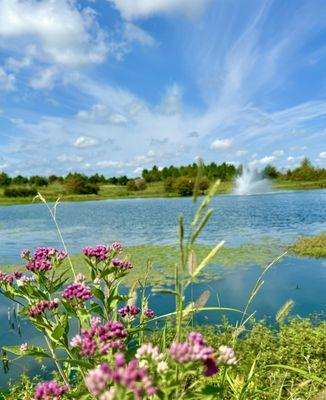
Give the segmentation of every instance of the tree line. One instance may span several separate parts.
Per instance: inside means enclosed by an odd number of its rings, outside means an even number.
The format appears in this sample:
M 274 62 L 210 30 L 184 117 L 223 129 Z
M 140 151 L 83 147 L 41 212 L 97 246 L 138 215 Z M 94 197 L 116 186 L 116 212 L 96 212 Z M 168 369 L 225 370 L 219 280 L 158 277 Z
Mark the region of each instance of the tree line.
M 90 176 L 75 172 L 65 176 L 51 175 L 47 177 L 38 175 L 34 175 L 30 177 L 26 177 L 19 175 L 11 177 L 5 172 L 0 172 L 0 187 L 4 188 L 4 195 L 9 197 L 30 196 L 35 195 L 37 191 L 36 188 L 57 184 L 64 185 L 68 192 L 76 194 L 97 194 L 101 185 L 109 184 L 113 185 L 126 186 L 128 191 L 141 191 L 146 189 L 148 183 L 159 182 L 163 182 L 165 191 L 168 192 L 174 192 L 184 196 L 192 194 L 195 180 L 200 166 L 196 162 L 188 165 L 178 167 L 173 165 L 162 168 L 158 168 L 155 164 L 151 169 L 143 169 L 141 176 L 135 179 L 126 176 L 112 177 L 107 178 L 102 174 L 97 173 Z M 326 169 L 313 166 L 309 159 L 305 158 L 298 167 L 285 171 L 281 171 L 272 165 L 267 165 L 261 172 L 262 178 L 275 179 L 279 179 L 291 181 L 313 181 L 326 180 Z M 211 182 L 217 179 L 226 182 L 233 181 L 242 171 L 242 165 L 237 167 L 230 163 L 225 163 L 218 164 L 212 162 L 208 164 L 202 164 L 201 169 L 201 178 L 199 184 L 199 188 L 203 193 L 208 188 Z

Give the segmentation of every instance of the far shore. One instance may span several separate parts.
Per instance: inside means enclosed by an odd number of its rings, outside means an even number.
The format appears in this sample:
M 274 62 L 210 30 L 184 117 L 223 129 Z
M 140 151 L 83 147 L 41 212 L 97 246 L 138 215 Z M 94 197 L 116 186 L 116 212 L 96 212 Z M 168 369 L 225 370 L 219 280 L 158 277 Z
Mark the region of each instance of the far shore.
M 100 200 L 142 198 L 169 198 L 182 197 L 176 193 L 166 193 L 162 182 L 154 183 L 148 184 L 146 189 L 142 191 L 128 191 L 126 186 L 110 185 L 102 185 L 98 194 L 77 195 L 64 193 L 62 186 L 50 185 L 47 187 L 41 187 L 37 190 L 50 202 L 55 202 L 60 196 L 60 202 L 98 201 Z M 320 181 L 315 182 L 305 181 L 297 181 L 275 180 L 273 183 L 273 187 L 275 191 L 288 190 L 309 190 L 326 189 L 326 181 Z M 29 204 L 33 203 L 33 197 L 21 197 L 13 198 L 4 196 L 0 192 L 0 206 L 18 205 Z M 230 194 L 234 188 L 234 182 L 221 182 L 219 189 L 217 194 Z

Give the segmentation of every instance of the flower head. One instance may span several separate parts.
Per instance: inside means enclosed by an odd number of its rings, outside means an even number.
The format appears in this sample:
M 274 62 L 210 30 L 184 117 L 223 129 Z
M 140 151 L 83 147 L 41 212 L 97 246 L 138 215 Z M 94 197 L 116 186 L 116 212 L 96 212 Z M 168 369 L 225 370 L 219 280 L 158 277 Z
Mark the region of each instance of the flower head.
M 126 260 L 121 260 L 117 258 L 116 258 L 112 260 L 112 263 L 114 267 L 118 267 L 120 269 L 125 270 L 132 269 L 133 267 L 131 263 Z
M 80 349 L 79 354 L 82 356 L 88 356 L 93 355 L 97 353 L 103 355 L 107 354 L 110 348 L 118 348 L 123 346 L 125 338 L 128 336 L 124 329 L 124 327 L 121 323 L 116 321 L 108 322 L 104 325 L 100 325 L 99 321 L 92 321 L 90 330 L 82 329 L 81 334 L 76 336 L 72 338 L 71 342 L 71 346 Z
M 32 306 L 28 312 L 28 316 L 33 317 L 35 317 L 43 313 L 48 309 L 48 310 L 52 310 L 56 309 L 59 305 L 57 301 L 55 300 L 47 301 L 43 300 L 36 304 L 37 305 Z
M 44 272 L 52 269 L 53 265 L 59 265 L 64 259 L 67 255 L 67 253 L 63 251 L 60 251 L 52 247 L 40 247 L 35 250 L 33 257 L 30 257 L 29 251 L 25 250 L 22 252 L 21 256 L 27 260 L 28 260 L 26 267 L 29 271 L 36 272 Z
M 143 313 L 146 317 L 151 319 L 155 317 L 155 314 L 153 310 L 148 308 L 145 308 L 143 312 Z
M 137 307 L 133 305 L 130 306 L 128 305 L 118 310 L 118 313 L 123 317 L 133 317 L 134 319 L 134 316 L 140 313 L 140 309 Z
M 136 400 L 140 400 L 146 396 L 152 396 L 156 393 L 156 389 L 145 368 L 140 368 L 136 359 L 132 360 L 128 363 L 126 363 L 123 353 L 117 353 L 115 360 L 115 364 L 113 368 L 108 363 L 103 363 L 93 370 L 91 370 L 86 378 L 86 385 L 91 394 L 100 399 L 105 398 L 101 396 L 107 392 L 107 384 L 113 381 L 114 382 L 119 385 L 130 390 L 133 394 Z
M 91 287 L 84 286 L 84 284 L 80 283 L 74 283 L 70 285 L 64 290 L 62 297 L 67 300 L 75 300 L 83 302 L 90 299 L 94 297 L 91 291 Z
M 87 257 L 96 259 L 98 261 L 106 261 L 108 258 L 110 254 L 110 246 L 102 245 L 98 245 L 94 247 L 89 246 L 84 248 L 83 250 L 83 254 Z
M 171 346 L 167 351 L 172 360 L 178 363 L 182 364 L 194 362 L 200 362 L 204 365 L 205 369 L 204 375 L 210 376 L 218 372 L 218 368 L 214 359 L 214 351 L 211 347 L 207 347 L 206 342 L 203 338 L 201 334 L 196 332 L 191 332 L 188 337 L 188 341 L 183 343 L 173 342 Z
M 223 345 L 219 347 L 219 352 L 220 354 L 217 360 L 218 364 L 227 365 L 235 365 L 237 364 L 237 360 L 233 349 L 230 347 Z
M 28 349 L 28 345 L 25 341 L 25 343 L 22 343 L 20 346 L 20 351 L 21 353 L 25 353 Z
M 3 284 L 8 285 L 12 285 L 13 283 L 14 277 L 9 274 L 5 272 L 1 272 L 0 270 L 0 285 Z
M 34 395 L 34 399 L 37 400 L 52 400 L 50 399 L 56 400 L 60 399 L 60 398 L 68 389 L 66 385 L 60 386 L 58 382 L 54 381 L 45 381 L 47 382 L 40 383 L 36 388 Z

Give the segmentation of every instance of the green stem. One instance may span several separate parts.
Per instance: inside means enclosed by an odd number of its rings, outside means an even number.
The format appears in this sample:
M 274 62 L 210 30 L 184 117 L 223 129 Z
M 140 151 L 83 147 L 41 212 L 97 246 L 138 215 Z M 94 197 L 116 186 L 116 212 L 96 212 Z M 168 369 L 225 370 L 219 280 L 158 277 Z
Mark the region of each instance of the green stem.
M 52 357 L 59 372 L 63 380 L 67 386 L 70 391 L 70 385 L 67 377 L 65 373 L 61 367 L 60 363 L 58 361 L 54 350 L 46 335 L 45 336 L 45 340 L 51 353 Z

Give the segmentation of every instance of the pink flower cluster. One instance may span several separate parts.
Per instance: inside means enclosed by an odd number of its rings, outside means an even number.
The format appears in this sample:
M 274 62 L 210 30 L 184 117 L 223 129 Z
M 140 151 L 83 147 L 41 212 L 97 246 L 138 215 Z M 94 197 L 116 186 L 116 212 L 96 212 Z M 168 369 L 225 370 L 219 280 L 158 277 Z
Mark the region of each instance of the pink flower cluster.
M 60 398 L 68 389 L 66 385 L 60 386 L 58 382 L 54 381 L 45 381 L 47 382 L 40 383 L 36 388 L 34 395 L 34 399 L 37 400 L 52 400 L 50 399 L 56 400 L 60 399 Z
M 196 332 L 191 332 L 188 338 L 188 342 L 181 343 L 173 342 L 170 348 L 167 352 L 173 361 L 183 364 L 186 363 L 200 361 L 206 367 L 205 372 L 205 376 L 212 376 L 218 372 L 218 368 L 214 359 L 214 350 L 210 347 L 206 347 L 206 342 L 203 338 L 201 334 Z
M 140 313 L 140 309 L 137 307 L 133 305 L 130 306 L 128 305 L 118 310 L 118 313 L 123 317 L 130 316 L 128 317 L 133 317 L 136 315 Z
M 111 253 L 118 252 L 118 253 L 123 251 L 123 248 L 120 242 L 113 242 L 111 246 L 103 245 L 98 245 L 94 247 L 89 246 L 84 248 L 83 250 L 83 254 L 88 257 L 97 259 L 99 261 L 105 261 L 110 257 Z
M 7 284 L 12 285 L 13 283 L 13 276 L 12 276 L 9 274 L 5 272 L 0 272 L 0 285 L 4 283 Z
M 97 352 L 102 355 L 108 354 L 108 348 L 115 348 L 122 347 L 124 343 L 124 339 L 127 337 L 127 333 L 125 332 L 124 327 L 120 322 L 115 321 L 111 322 L 107 322 L 104 326 L 99 324 L 99 320 L 95 319 L 91 319 L 91 327 L 89 331 L 85 329 L 81 329 L 81 335 L 77 335 L 72 338 L 71 342 L 71 346 L 80 348 L 80 356 L 89 356 L 93 355 Z
M 43 300 L 36 304 L 37 305 L 32 306 L 28 312 L 28 314 L 30 317 L 34 317 L 41 314 L 47 310 L 45 309 L 52 310 L 53 310 L 57 308 L 59 304 L 58 303 L 58 302 L 53 300 L 49 301 L 48 301 Z
M 35 250 L 34 255 L 31 259 L 29 256 L 30 254 L 29 250 L 23 250 L 21 257 L 28 260 L 26 267 L 29 271 L 36 272 L 36 271 L 43 272 L 52 269 L 53 264 L 60 264 L 64 259 L 67 255 L 67 253 L 63 251 L 60 251 L 52 247 L 40 247 Z
M 83 302 L 90 299 L 94 297 L 91 291 L 91 288 L 84 285 L 85 284 L 79 283 L 71 283 L 64 291 L 62 297 L 67 300 L 74 300 L 74 299 L 83 301 Z
M 153 310 L 148 308 L 145 308 L 143 312 L 146 317 L 149 318 L 154 318 L 155 316 L 155 314 Z
M 98 398 L 103 398 L 107 388 L 107 384 L 113 382 L 124 388 L 127 388 L 132 391 L 136 400 L 140 400 L 147 396 L 153 396 L 156 392 L 156 390 L 151 379 L 148 375 L 148 371 L 144 368 L 139 368 L 138 361 L 134 359 L 127 363 L 123 353 L 117 353 L 115 360 L 115 364 L 114 368 L 104 362 L 93 370 L 91 370 L 86 378 L 86 385 L 91 394 L 92 394 Z
M 131 263 L 126 260 L 121 260 L 116 258 L 112 260 L 112 263 L 114 267 L 118 267 L 122 269 L 132 269 L 133 267 Z

